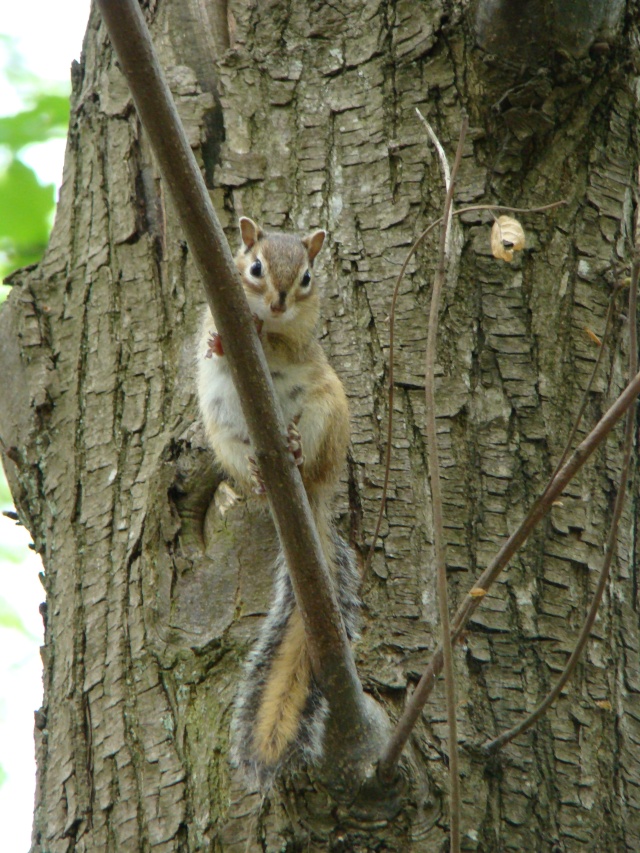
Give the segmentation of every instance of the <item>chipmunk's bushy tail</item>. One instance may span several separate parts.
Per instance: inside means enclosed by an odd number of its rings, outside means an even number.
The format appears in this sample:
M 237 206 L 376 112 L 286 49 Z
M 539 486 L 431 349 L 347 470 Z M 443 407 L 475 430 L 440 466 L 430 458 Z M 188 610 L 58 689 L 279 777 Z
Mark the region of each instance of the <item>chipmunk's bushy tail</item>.
M 313 678 L 302 618 L 296 605 L 290 578 L 283 555 L 276 563 L 275 597 L 256 644 L 248 657 L 242 682 L 238 693 L 232 727 L 232 757 L 250 779 L 264 789 L 269 787 L 280 768 L 302 760 L 312 764 L 322 756 L 325 723 L 328 712 L 328 705 Z M 359 576 L 352 551 L 336 532 L 332 532 L 331 561 L 338 599 L 347 634 L 351 640 L 356 638 L 357 628 Z

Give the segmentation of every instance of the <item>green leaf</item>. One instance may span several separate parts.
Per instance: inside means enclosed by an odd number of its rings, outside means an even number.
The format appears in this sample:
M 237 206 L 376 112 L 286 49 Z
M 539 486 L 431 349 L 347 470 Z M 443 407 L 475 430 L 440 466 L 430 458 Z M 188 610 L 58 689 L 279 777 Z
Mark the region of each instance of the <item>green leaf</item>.
M 66 134 L 69 115 L 69 101 L 67 96 L 47 93 L 39 93 L 30 99 L 33 103 L 32 108 L 9 116 L 0 117 L 0 145 L 6 146 L 14 154 L 30 144 L 47 141 L 53 138 L 63 138 Z
M 33 170 L 14 158 L 6 170 L 0 177 L 0 251 L 6 255 L 6 261 L 1 272 L 5 276 L 11 269 L 38 262 L 46 246 L 50 229 L 51 218 L 55 203 L 55 189 L 52 184 L 44 186 L 40 184 Z
M 47 243 L 55 206 L 55 191 L 53 185 L 44 186 L 37 179 L 34 171 L 20 160 L 19 153 L 28 146 L 65 136 L 69 113 L 68 88 L 62 85 L 53 87 L 29 71 L 18 49 L 16 39 L 0 33 L 0 70 L 19 95 L 26 108 L 13 115 L 0 117 L 0 280 L 14 269 L 36 263 L 40 260 Z M 0 304 L 7 295 L 9 289 L 0 285 Z

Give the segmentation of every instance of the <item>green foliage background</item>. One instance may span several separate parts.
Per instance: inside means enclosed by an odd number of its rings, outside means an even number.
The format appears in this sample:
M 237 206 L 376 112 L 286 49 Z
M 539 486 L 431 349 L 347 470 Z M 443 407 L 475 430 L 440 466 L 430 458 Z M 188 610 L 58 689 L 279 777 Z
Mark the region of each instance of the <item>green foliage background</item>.
M 69 116 L 69 87 L 53 87 L 28 71 L 11 38 L 0 34 L 0 47 L 6 59 L 1 72 L 19 95 L 24 108 L 12 115 L 0 116 L 0 282 L 15 269 L 39 262 L 47 243 L 55 209 L 55 185 L 41 183 L 35 172 L 22 158 L 30 146 L 66 136 Z M 26 626 L 16 609 L 6 597 L 0 594 L 0 628 L 15 632 L 33 642 L 37 650 L 39 641 Z M 25 547 L 0 541 L 0 567 L 10 564 L 16 572 L 28 553 Z M 12 509 L 12 499 L 0 465 L 0 512 Z M 5 299 L 10 287 L 2 284 L 0 288 L 0 303 Z M 0 787 L 8 779 L 7 774 L 0 764 Z M 0 694 L 0 707 L 4 698 Z
M 53 88 L 27 70 L 11 39 L 0 34 L 0 40 L 6 59 L 3 74 L 20 95 L 24 108 L 13 115 L 0 117 L 0 276 L 4 277 L 17 268 L 37 263 L 46 247 L 55 207 L 55 185 L 40 183 L 33 169 L 23 161 L 22 156 L 29 146 L 66 136 L 69 114 L 69 98 L 67 89 Z M 6 287 L 2 287 L 0 301 L 6 294 Z

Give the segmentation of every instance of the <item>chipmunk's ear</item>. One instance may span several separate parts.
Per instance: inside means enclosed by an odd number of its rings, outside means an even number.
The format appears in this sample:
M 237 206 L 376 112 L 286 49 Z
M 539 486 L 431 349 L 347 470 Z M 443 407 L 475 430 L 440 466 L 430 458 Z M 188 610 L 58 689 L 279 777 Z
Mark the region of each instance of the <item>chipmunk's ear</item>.
M 325 239 L 326 233 L 324 230 L 319 230 L 301 239 L 303 244 L 307 250 L 310 264 L 314 259 L 322 247 Z
M 244 244 L 247 249 L 251 249 L 256 242 L 263 237 L 264 233 L 262 230 L 254 221 L 247 217 L 242 217 L 239 219 L 239 223 L 242 239 Z

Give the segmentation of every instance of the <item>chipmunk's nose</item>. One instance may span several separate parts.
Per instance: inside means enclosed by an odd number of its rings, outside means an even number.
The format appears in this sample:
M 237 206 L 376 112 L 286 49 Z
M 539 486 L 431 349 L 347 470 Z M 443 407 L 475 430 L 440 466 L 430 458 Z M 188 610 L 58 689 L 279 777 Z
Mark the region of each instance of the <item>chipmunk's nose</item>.
M 277 298 L 272 301 L 270 306 L 271 312 L 275 314 L 282 313 L 286 312 L 286 291 L 280 291 Z

